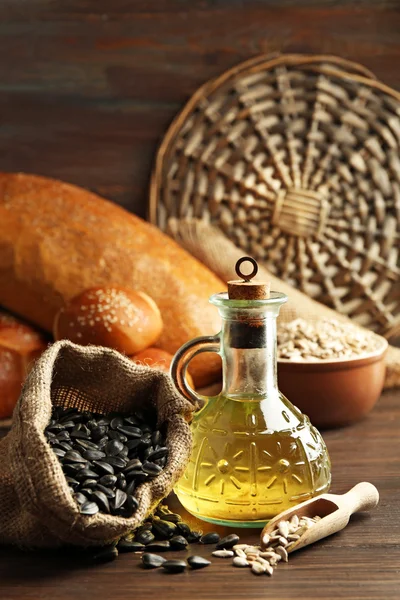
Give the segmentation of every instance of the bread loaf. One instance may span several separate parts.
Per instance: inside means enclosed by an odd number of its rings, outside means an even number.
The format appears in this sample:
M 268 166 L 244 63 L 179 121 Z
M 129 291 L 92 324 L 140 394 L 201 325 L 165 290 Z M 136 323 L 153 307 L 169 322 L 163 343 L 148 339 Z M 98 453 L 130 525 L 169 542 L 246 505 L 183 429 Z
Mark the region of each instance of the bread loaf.
M 165 325 L 157 346 L 173 354 L 185 342 L 196 336 L 216 334 L 220 327 L 218 312 L 207 302 L 210 295 L 225 289 L 225 285 L 205 267 L 155 227 L 115 205 L 81 188 L 50 179 L 23 174 L 0 174 L 0 304 L 51 332 L 54 316 L 67 301 L 87 289 L 112 283 L 144 292 L 154 299 L 160 310 Z M 215 379 L 219 371 L 218 355 L 204 354 L 193 360 L 191 371 L 196 385 L 201 386 Z
M 33 361 L 44 351 L 47 346 L 47 342 L 43 335 L 29 325 L 22 322 L 10 315 L 0 310 L 0 419 L 10 417 L 21 392 L 22 385 L 26 375 Z

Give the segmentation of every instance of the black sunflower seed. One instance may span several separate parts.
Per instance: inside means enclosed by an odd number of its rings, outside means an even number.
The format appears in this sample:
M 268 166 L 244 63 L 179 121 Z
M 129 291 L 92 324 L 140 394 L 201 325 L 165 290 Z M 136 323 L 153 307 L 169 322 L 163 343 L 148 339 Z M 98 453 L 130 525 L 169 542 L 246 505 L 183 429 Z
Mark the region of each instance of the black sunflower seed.
M 66 453 L 66 451 L 60 448 L 54 447 L 53 450 L 54 454 L 60 458 L 64 457 Z
M 115 475 L 111 474 L 106 474 L 99 479 L 99 484 L 100 484 L 107 487 L 115 485 L 117 481 L 117 477 Z
M 106 456 L 106 454 L 105 453 L 98 450 L 90 449 L 88 449 L 82 453 L 83 457 L 87 460 L 92 461 L 96 460 L 100 460 Z
M 116 440 L 122 442 L 126 442 L 128 438 L 117 430 L 110 430 L 109 429 L 108 434 L 109 439 L 114 440 Z
M 87 467 L 85 467 L 85 468 L 76 473 L 75 477 L 80 480 L 82 481 L 86 479 L 95 479 L 99 478 L 99 477 L 98 473 Z
M 168 455 L 168 448 L 166 447 L 161 447 L 156 450 L 152 451 L 147 457 L 149 461 L 152 461 L 163 458 Z
M 70 464 L 63 464 L 63 469 L 66 474 L 71 476 L 74 477 L 77 473 L 87 467 L 87 463 L 72 463 Z
M 103 548 L 91 556 L 93 562 L 98 563 L 102 563 L 109 562 L 115 560 L 118 556 L 118 552 L 117 548 L 113 545 Z
M 203 544 L 215 544 L 219 542 L 220 540 L 220 536 L 218 533 L 214 532 L 210 532 L 200 537 L 202 538 L 200 538 L 199 542 Z
M 50 425 L 47 427 L 47 434 L 51 433 L 50 432 L 55 434 L 56 433 L 65 429 L 65 428 L 66 427 L 59 423 L 55 423 Z
M 158 430 L 157 430 L 152 433 L 151 438 L 153 446 L 156 446 L 161 444 L 162 440 L 162 435 L 160 431 Z
M 75 500 L 79 503 L 77 504 L 83 504 L 88 501 L 87 497 L 85 495 L 80 492 L 79 492 L 74 495 Z
M 108 513 L 110 512 L 110 508 L 108 499 L 106 495 L 101 491 L 96 490 L 92 493 L 91 497 L 91 501 L 95 502 L 99 508 L 102 512 Z
M 94 468 L 102 474 L 105 474 L 114 475 L 114 467 L 108 462 L 108 458 L 105 458 L 107 459 L 101 461 L 97 461 L 97 460 L 93 461 Z
M 171 549 L 176 550 L 184 550 L 188 546 L 188 542 L 187 541 L 184 537 L 180 535 L 175 535 L 177 536 L 174 536 L 169 540 L 170 542 Z
M 119 489 L 117 489 L 115 494 L 115 498 L 113 503 L 114 509 L 118 509 L 122 507 L 124 504 L 127 498 L 127 494 L 123 491 Z
M 104 493 L 108 499 L 111 499 L 115 497 L 115 492 L 111 489 L 99 483 L 97 485 L 97 490 L 98 490 Z
M 71 451 L 66 452 L 64 458 L 64 463 L 84 463 L 88 462 L 86 460 L 81 454 L 74 450 L 69 450 Z
M 142 437 L 142 430 L 137 427 L 134 426 L 122 425 L 118 426 L 118 431 L 123 434 L 127 436 L 129 437 L 127 438 L 138 438 Z
M 72 445 L 65 441 L 60 441 L 59 443 L 57 440 L 57 446 L 62 449 L 66 451 L 72 450 Z
M 137 426 L 140 424 L 140 420 L 138 420 L 138 418 L 134 416 L 126 416 L 128 417 L 124 417 L 124 422 L 128 424 L 129 425 Z
M 107 455 L 112 457 L 118 455 L 124 447 L 123 443 L 117 440 L 110 440 L 106 445 L 104 449 Z
M 156 541 L 149 543 L 146 545 L 146 549 L 157 552 L 167 551 L 171 549 L 170 544 L 168 540 L 163 540 L 165 541 Z
M 96 479 L 87 479 L 82 482 L 82 488 L 90 489 L 94 489 L 97 485 L 97 483 Z
M 194 543 L 199 541 L 202 535 L 202 532 L 200 531 L 195 531 L 191 530 L 189 534 L 187 535 L 187 539 L 189 543 Z
M 114 467 L 116 467 L 122 469 L 126 466 L 127 462 L 128 461 L 120 457 L 108 456 L 102 460 L 106 462 Z
M 134 496 L 130 495 L 128 495 L 125 504 L 125 508 L 129 517 L 136 511 L 139 505 L 138 501 Z
M 69 486 L 73 488 L 71 489 L 75 489 L 79 486 L 79 482 L 75 479 L 71 477 L 67 476 L 65 478 Z
M 86 450 L 91 449 L 97 450 L 99 448 L 98 447 L 95 443 L 85 439 L 76 439 L 74 442 L 75 444 Z
M 179 533 L 187 538 L 187 537 L 191 532 L 189 525 L 186 525 L 188 524 L 181 522 L 179 522 L 175 525 L 177 525 L 177 532 L 179 532 Z M 193 540 L 196 541 L 198 540 Z
M 153 534 L 150 530 L 146 529 L 138 532 L 135 535 L 135 541 L 142 544 L 146 546 L 151 543 L 155 540 L 155 536 Z
M 123 458 L 125 459 L 127 458 L 129 453 L 129 449 L 124 445 L 123 449 L 121 451 L 118 455 L 118 456 Z
M 140 459 L 136 458 L 129 460 L 124 469 L 124 471 L 127 471 L 133 469 L 140 469 L 142 465 Z
M 117 476 L 117 481 L 116 485 L 120 490 L 125 491 L 127 486 L 127 482 L 124 474 L 123 473 L 119 473 Z
M 70 435 L 68 431 L 64 430 L 65 431 L 62 431 L 56 435 L 56 439 L 60 441 L 69 441 L 70 439 Z
M 142 468 L 143 472 L 149 474 L 147 475 L 156 476 L 162 471 L 162 468 L 154 463 L 150 462 L 147 462 L 143 463 Z
M 93 440 L 98 441 L 103 437 L 104 437 L 107 431 L 107 427 L 104 425 L 99 425 L 99 424 L 94 428 L 92 429 L 91 434 Z
M 162 539 L 169 539 L 175 534 L 176 530 L 176 525 L 173 523 L 159 519 L 153 521 L 153 525 L 152 530 Z
M 187 558 L 187 561 L 189 565 L 192 569 L 201 569 L 206 567 L 210 565 L 212 563 L 205 558 L 201 556 L 191 556 Z
M 177 524 L 182 520 L 180 515 L 175 513 L 170 513 L 172 514 L 165 514 L 162 516 L 163 520 L 171 522 Z
M 90 430 L 84 426 L 80 426 L 82 425 L 80 424 L 76 426 L 75 426 L 70 435 L 71 435 L 72 438 L 89 439 L 90 437 Z
M 126 446 L 128 449 L 129 450 L 133 450 L 137 448 L 141 443 L 141 439 L 139 438 L 135 438 L 137 439 L 128 440 L 130 441 L 126 442 Z
M 240 539 L 238 535 L 234 534 L 231 534 L 221 539 L 220 540 L 216 545 L 216 549 L 229 549 L 233 547 L 235 545 L 239 543 Z
M 143 551 L 145 546 L 135 541 L 131 541 L 122 539 L 117 543 L 117 548 L 120 553 L 136 552 Z
M 110 424 L 111 429 L 116 430 L 119 426 L 123 425 L 123 418 L 118 416 L 111 419 Z
M 86 515 L 93 515 L 99 512 L 99 508 L 97 504 L 94 502 L 88 501 L 80 506 L 80 513 Z
M 135 531 L 135 533 L 138 533 L 145 530 L 150 530 L 151 532 L 152 526 L 152 521 L 144 521 Z
M 149 435 L 145 436 L 144 436 L 141 438 L 140 445 L 143 449 L 144 448 L 151 446 L 151 436 Z
M 163 565 L 166 561 L 166 559 L 162 557 L 155 554 L 149 553 L 144 553 L 142 556 L 142 563 L 145 569 L 152 569 L 157 568 Z
M 136 482 L 133 478 L 128 484 L 125 490 L 128 495 L 132 495 L 135 490 L 136 486 Z
M 169 559 L 162 563 L 161 566 L 163 568 L 167 571 L 171 573 L 180 573 L 184 571 L 186 569 L 187 565 L 185 561 L 184 560 L 176 559 Z

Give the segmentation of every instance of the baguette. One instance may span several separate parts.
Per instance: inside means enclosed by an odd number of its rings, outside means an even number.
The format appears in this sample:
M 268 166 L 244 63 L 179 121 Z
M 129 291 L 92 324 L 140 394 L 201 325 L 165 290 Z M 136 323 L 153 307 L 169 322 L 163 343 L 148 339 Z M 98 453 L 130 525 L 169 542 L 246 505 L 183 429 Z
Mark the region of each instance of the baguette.
M 68 301 L 89 288 L 113 284 L 145 292 L 157 302 L 164 322 L 164 329 L 156 345 L 172 354 L 184 343 L 196 336 L 215 334 L 221 328 L 217 310 L 207 302 L 210 295 L 224 290 L 226 286 L 209 270 L 155 227 L 118 206 L 76 186 L 33 175 L 0 173 L 0 304 L 51 333 L 55 315 Z M 206 353 L 199 356 L 191 363 L 191 372 L 196 386 L 207 385 L 219 376 L 220 364 L 218 355 Z

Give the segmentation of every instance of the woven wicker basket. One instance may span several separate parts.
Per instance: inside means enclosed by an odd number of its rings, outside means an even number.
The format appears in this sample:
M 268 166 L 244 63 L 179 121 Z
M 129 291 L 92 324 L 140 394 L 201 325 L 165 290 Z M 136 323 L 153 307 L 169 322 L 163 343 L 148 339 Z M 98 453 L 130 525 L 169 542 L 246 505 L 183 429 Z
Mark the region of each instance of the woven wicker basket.
M 257 57 L 238 66 L 200 88 L 171 126 L 159 150 L 151 185 L 150 220 L 168 232 L 168 218 L 199 218 L 213 223 L 244 251 L 264 263 L 270 271 L 310 296 L 382 334 L 390 335 L 400 329 L 400 226 L 400 94 L 379 81 L 364 67 L 339 58 L 322 56 L 283 55 L 275 57 Z

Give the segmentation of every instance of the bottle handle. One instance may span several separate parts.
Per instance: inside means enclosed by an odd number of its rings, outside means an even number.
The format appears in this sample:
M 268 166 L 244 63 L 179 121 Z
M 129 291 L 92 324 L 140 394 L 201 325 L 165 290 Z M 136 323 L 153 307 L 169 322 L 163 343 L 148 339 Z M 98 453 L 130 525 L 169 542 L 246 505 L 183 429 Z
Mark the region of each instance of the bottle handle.
M 177 352 L 174 357 L 171 364 L 170 373 L 174 383 L 181 394 L 189 398 L 198 409 L 203 408 L 209 397 L 199 394 L 188 385 L 186 377 L 186 371 L 191 360 L 197 355 L 204 352 L 214 352 L 219 353 L 220 349 L 220 334 L 213 336 L 204 336 L 196 338 L 183 345 Z

